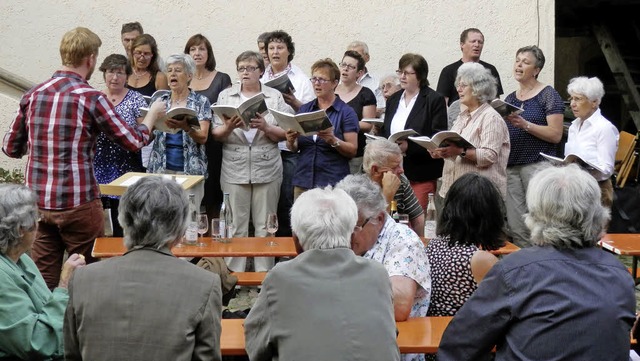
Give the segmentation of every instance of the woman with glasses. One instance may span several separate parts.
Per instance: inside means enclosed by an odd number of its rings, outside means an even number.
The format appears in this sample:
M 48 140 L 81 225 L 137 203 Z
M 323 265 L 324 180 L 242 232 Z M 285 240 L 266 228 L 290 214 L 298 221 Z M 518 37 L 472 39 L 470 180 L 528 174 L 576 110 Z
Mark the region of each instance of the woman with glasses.
M 130 59 L 130 65 L 133 73 L 127 78 L 127 88 L 136 91 L 145 96 L 151 97 L 157 90 L 164 89 L 169 89 L 166 76 L 160 70 L 160 61 L 158 49 L 155 39 L 150 34 L 142 34 L 135 38 L 131 46 L 132 52 L 132 56 Z M 151 143 L 141 149 L 140 154 L 142 165 L 145 169 L 147 167 L 150 154 L 153 147 L 153 143 Z
M 125 87 L 127 79 L 133 72 L 125 55 L 111 54 L 105 58 L 99 69 L 103 74 L 106 87 L 104 93 L 113 104 L 117 113 L 131 126 L 135 126 L 142 121 L 139 109 L 148 105 L 141 94 Z M 96 178 L 99 184 L 107 184 L 128 172 L 144 172 L 140 157 L 140 152 L 127 151 L 107 138 L 104 133 L 100 133 L 97 138 L 94 162 L 94 170 Z M 114 237 L 123 237 L 122 230 L 117 219 L 118 212 L 119 196 L 103 196 L 102 200 L 104 209 L 110 209 Z
M 195 73 L 191 83 L 190 88 L 199 94 L 206 96 L 212 105 L 217 103 L 219 94 L 225 89 L 231 86 L 231 77 L 227 74 L 216 70 L 216 61 L 211 44 L 207 38 L 201 34 L 197 34 L 188 39 L 183 52 L 192 56 L 196 65 Z M 222 193 L 220 184 L 220 180 L 222 157 L 222 144 L 216 141 L 210 136 L 207 140 L 205 146 L 208 163 L 208 172 L 209 176 L 205 182 L 205 192 L 203 200 L 203 204 L 209 217 L 211 218 L 218 213 L 222 202 Z
M 521 48 L 517 50 L 514 67 L 514 78 L 519 84 L 519 88 L 505 97 L 505 101 L 525 110 L 519 115 L 513 114 L 505 117 L 510 137 L 511 147 L 507 165 L 507 192 L 506 205 L 508 225 L 515 243 L 521 247 L 530 246 L 529 231 L 524 222 L 523 216 L 527 211 L 526 194 L 529 181 L 534 174 L 543 168 L 550 165 L 539 153 L 543 153 L 553 156 L 558 156 L 557 144 L 561 141 L 563 133 L 563 115 L 565 107 L 562 99 L 556 90 L 537 79 L 545 63 L 545 58 L 541 49 L 534 45 Z
M 212 132 L 214 139 L 222 143 L 222 165 L 220 181 L 223 192 L 228 193 L 234 215 L 234 237 L 249 237 L 249 220 L 251 218 L 256 237 L 267 237 L 266 225 L 267 215 L 277 211 L 282 176 L 282 163 L 278 146 L 278 142 L 285 139 L 285 131 L 279 127 L 271 114 L 258 115 L 252 121 L 249 129 L 245 131 L 243 120 L 238 116 L 222 119 L 214 114 L 214 126 Z M 264 94 L 267 107 L 280 111 L 293 113 L 292 109 L 286 104 L 280 92 L 259 82 L 265 70 L 263 58 L 259 53 L 252 51 L 245 51 L 238 56 L 236 60 L 239 82 L 220 93 L 218 104 L 238 106 L 247 99 L 260 93 Z M 231 271 L 245 272 L 246 258 L 229 257 L 225 259 Z M 273 267 L 274 261 L 272 257 L 255 258 L 255 272 L 267 271 Z
M 377 101 L 374 93 L 368 88 L 356 83 L 365 71 L 365 60 L 357 51 L 349 50 L 344 53 L 342 61 L 339 65 L 341 73 L 340 82 L 334 92 L 355 111 L 359 121 L 360 130 L 358 133 L 358 148 L 355 156 L 350 162 L 350 169 L 352 174 L 360 173 L 362 168 L 362 158 L 366 141 L 364 133 L 371 131 L 372 127 L 371 123 L 362 122 L 362 118 L 375 118 Z
M 402 90 L 395 93 L 387 99 L 382 135 L 388 138 L 391 134 L 408 129 L 412 129 L 424 136 L 431 136 L 439 131 L 447 130 L 447 117 L 446 106 L 444 97 L 429 87 L 427 62 L 420 54 L 407 53 L 400 58 L 397 72 Z M 405 139 L 398 142 L 405 156 L 403 162 L 405 173 L 420 204 L 425 210 L 427 206 L 429 193 L 436 193 L 436 187 L 437 179 L 442 176 L 443 160 L 432 158 L 425 148 Z
M 310 112 L 324 109 L 332 125 L 333 126 L 312 136 L 304 136 L 293 130 L 286 131 L 287 147 L 293 151 L 300 150 L 300 155 L 293 178 L 294 192 L 294 198 L 311 188 L 322 187 L 335 184 L 350 173 L 349 160 L 355 156 L 358 144 L 357 135 L 359 129 L 357 116 L 354 110 L 338 97 L 335 92 L 340 74 L 338 67 L 331 59 L 322 59 L 315 62 L 311 68 L 312 74 L 311 80 L 317 99 L 302 105 L 298 113 Z
M 178 131 L 174 134 L 155 129 L 152 134 L 155 138 L 147 169 L 148 173 L 201 175 L 207 178 L 207 159 L 204 145 L 208 136 L 212 114 L 209 101 L 204 95 L 200 95 L 189 89 L 189 85 L 194 76 L 195 70 L 195 63 L 189 54 L 176 54 L 168 57 L 166 61 L 166 73 L 170 90 L 169 94 L 157 94 L 151 100 L 152 104 L 159 98 L 166 103 L 166 112 L 177 107 L 185 107 L 195 110 L 199 121 L 200 129 L 192 128 L 185 119 L 178 119 L 170 118 L 164 121 L 167 127 Z M 196 198 L 196 205 L 200 204 L 204 194 L 204 185 L 201 181 L 194 191 Z

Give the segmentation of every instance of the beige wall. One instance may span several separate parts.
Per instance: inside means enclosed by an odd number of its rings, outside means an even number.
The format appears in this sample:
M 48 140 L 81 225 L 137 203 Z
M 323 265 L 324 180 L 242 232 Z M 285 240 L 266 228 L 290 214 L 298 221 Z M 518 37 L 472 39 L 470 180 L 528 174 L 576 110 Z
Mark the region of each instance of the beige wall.
M 495 65 L 500 73 L 506 93 L 516 89 L 511 70 L 515 51 L 521 46 L 537 44 L 545 51 L 547 62 L 540 79 L 553 85 L 554 33 L 554 0 L 527 0 L 516 2 L 508 0 L 454 0 L 404 1 L 400 0 L 252 1 L 196 0 L 181 2 L 171 0 L 103 1 L 77 1 L 27 0 L 22 1 L 0 1 L 0 14 L 4 15 L 0 27 L 0 67 L 35 82 L 45 80 L 59 65 L 58 43 L 66 31 L 77 26 L 86 26 L 98 34 L 103 42 L 99 59 L 113 52 L 123 53 L 119 38 L 121 23 L 140 20 L 145 30 L 157 39 L 162 57 L 181 51 L 189 36 L 201 32 L 212 42 L 219 70 L 230 74 L 234 79 L 235 57 L 243 50 L 256 49 L 255 38 L 262 32 L 281 28 L 291 35 L 296 45 L 295 63 L 308 72 L 311 64 L 319 58 L 330 57 L 338 62 L 349 41 L 357 39 L 367 42 L 371 52 L 370 71 L 380 75 L 394 71 L 400 56 L 406 52 L 416 52 L 424 55 L 430 66 L 429 80 L 435 89 L 441 68 L 460 58 L 459 34 L 466 27 L 478 27 L 486 35 L 482 59 Z M 0 95 L 0 129 L 4 131 L 15 112 L 16 102 Z M 13 166 L 4 155 L 0 155 L 0 167 Z M 97 87 L 102 87 L 99 74 L 90 82 Z

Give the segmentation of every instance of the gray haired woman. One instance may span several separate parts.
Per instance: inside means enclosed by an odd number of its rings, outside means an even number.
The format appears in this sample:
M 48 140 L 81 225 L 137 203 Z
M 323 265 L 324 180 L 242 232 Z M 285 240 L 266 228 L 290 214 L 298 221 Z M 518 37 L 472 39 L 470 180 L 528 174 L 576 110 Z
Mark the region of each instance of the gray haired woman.
M 85 264 L 84 257 L 77 254 L 71 255 L 63 266 L 59 286 L 51 292 L 47 287 L 43 278 L 32 260 L 27 253 L 36 239 L 38 212 L 35 194 L 25 186 L 10 184 L 0 184 L 0 293 L 2 300 L 0 304 L 0 329 L 2 333 L 0 340 L 0 359 L 63 359 L 62 334 L 63 319 L 68 299 L 67 286 L 74 269 Z
M 496 97 L 496 80 L 487 69 L 477 63 L 465 63 L 458 70 L 455 85 L 460 98 L 460 102 L 465 108 L 458 116 L 451 129 L 461 135 L 476 148 L 461 147 L 453 142 L 432 152 L 433 158 L 444 158 L 445 162 L 439 195 L 444 198 L 454 181 L 462 175 L 473 171 L 492 180 L 501 192 L 502 196 L 506 198 L 507 182 L 506 167 L 510 149 L 510 142 L 508 130 L 504 120 L 488 103 Z
M 177 129 L 177 133 L 173 134 L 154 129 L 153 135 L 155 139 L 147 170 L 150 173 L 201 175 L 207 177 L 207 160 L 205 146 L 212 117 L 209 100 L 203 95 L 198 94 L 190 89 L 189 85 L 194 76 L 195 68 L 195 62 L 189 54 L 176 54 L 168 57 L 166 61 L 166 73 L 170 90 L 170 94 L 163 94 L 152 98 L 152 103 L 158 98 L 166 102 L 166 108 L 167 112 L 174 108 L 182 107 L 189 108 L 196 111 L 200 126 L 199 130 L 191 128 L 185 119 L 169 119 L 165 121 L 168 128 Z M 199 205 L 204 193 L 203 182 L 201 187 L 195 190 L 197 206 Z

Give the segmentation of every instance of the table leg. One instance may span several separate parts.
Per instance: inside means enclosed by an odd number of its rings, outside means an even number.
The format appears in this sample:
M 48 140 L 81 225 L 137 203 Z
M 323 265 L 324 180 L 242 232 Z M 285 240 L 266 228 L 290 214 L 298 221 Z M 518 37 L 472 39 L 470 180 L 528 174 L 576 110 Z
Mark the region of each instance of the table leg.
M 638 257 L 637 256 L 633 256 L 632 259 L 632 276 L 634 280 L 636 285 L 640 283 L 640 279 L 636 278 L 637 272 L 638 261 Z

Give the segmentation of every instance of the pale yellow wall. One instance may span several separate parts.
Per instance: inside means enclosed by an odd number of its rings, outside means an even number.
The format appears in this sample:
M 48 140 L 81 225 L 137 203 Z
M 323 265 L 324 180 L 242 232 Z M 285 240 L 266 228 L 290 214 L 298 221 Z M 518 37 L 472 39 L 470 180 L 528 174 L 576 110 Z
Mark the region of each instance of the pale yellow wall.
M 400 56 L 406 52 L 416 52 L 424 55 L 430 66 L 429 80 L 435 89 L 440 70 L 446 65 L 460 58 L 459 34 L 466 27 L 478 27 L 486 35 L 482 59 L 496 66 L 501 75 L 505 92 L 512 92 L 516 86 L 511 72 L 515 51 L 521 46 L 537 44 L 545 51 L 547 63 L 540 77 L 541 81 L 553 84 L 554 34 L 554 0 L 431 0 L 409 1 L 384 0 L 270 1 L 234 1 L 212 0 L 177 1 L 173 0 L 100 1 L 0 0 L 0 12 L 3 16 L 0 26 L 0 67 L 35 82 L 45 80 L 59 65 L 58 43 L 65 32 L 76 26 L 86 26 L 98 34 L 103 42 L 99 59 L 113 52 L 123 53 L 119 37 L 122 23 L 140 20 L 145 30 L 157 39 L 162 57 L 182 51 L 188 37 L 201 31 L 213 44 L 219 70 L 228 73 L 234 78 L 235 58 L 243 50 L 256 49 L 255 38 L 262 32 L 281 28 L 291 35 L 296 45 L 295 63 L 308 72 L 311 64 L 319 58 L 330 57 L 338 62 L 349 41 L 359 39 L 368 43 L 371 54 L 370 70 L 380 75 L 394 71 Z M 0 95 L 0 129 L 3 133 L 15 112 L 16 102 Z M 0 168 L 16 162 L 7 163 L 7 157 L 0 154 Z M 90 82 L 97 87 L 103 86 L 98 75 Z

